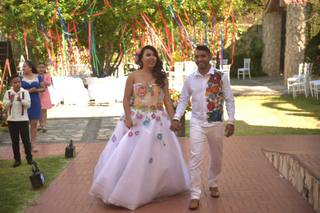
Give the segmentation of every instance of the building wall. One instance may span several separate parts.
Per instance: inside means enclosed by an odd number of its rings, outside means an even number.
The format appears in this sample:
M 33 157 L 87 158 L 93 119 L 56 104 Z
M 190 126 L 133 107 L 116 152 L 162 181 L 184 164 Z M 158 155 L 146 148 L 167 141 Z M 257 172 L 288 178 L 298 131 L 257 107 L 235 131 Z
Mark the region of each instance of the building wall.
M 286 33 L 286 37 L 285 60 L 285 69 L 284 76 L 285 74 L 285 79 L 293 75 L 298 73 L 298 64 L 304 62 L 304 58 L 306 43 L 306 36 L 307 30 L 305 21 L 306 19 L 306 9 L 304 4 L 299 4 L 293 3 L 287 5 L 287 12 Z
M 264 14 L 263 21 L 262 37 L 264 45 L 264 51 L 262 57 L 262 70 L 270 76 L 279 76 L 280 70 L 279 72 L 280 66 L 280 54 L 281 32 L 281 13 L 277 11 L 278 12 L 272 12 Z

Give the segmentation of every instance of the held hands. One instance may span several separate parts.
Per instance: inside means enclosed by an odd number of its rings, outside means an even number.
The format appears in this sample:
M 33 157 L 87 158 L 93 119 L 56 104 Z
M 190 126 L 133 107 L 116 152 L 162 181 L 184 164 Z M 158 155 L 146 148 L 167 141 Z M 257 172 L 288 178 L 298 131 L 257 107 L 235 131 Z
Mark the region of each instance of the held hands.
M 13 94 L 9 96 L 10 101 L 13 102 L 15 97 L 15 95 Z
M 29 89 L 28 92 L 31 93 L 37 92 L 37 88 L 33 87 Z
M 225 136 L 228 137 L 232 136 L 234 132 L 235 129 L 233 124 L 227 124 L 225 130 Z
M 176 120 L 171 120 L 170 130 L 171 129 L 173 131 L 177 131 L 181 128 L 181 124 L 180 121 Z

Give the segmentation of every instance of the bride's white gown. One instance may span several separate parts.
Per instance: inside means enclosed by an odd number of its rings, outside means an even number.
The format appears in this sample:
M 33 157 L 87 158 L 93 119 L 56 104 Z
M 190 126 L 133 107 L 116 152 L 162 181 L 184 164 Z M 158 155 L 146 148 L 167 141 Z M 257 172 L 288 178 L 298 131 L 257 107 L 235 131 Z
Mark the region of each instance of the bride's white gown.
M 131 115 L 134 124 L 134 128 L 128 129 L 125 125 L 123 119 L 120 119 L 110 139 L 102 152 L 95 168 L 93 182 L 90 191 L 91 194 L 100 198 L 106 203 L 124 207 L 133 210 L 157 198 L 173 195 L 188 190 L 190 181 L 188 172 L 179 143 L 174 133 L 169 129 L 170 125 L 170 121 L 166 112 L 163 108 L 163 91 L 158 85 L 154 84 L 147 85 L 137 82 L 134 86 L 134 103 L 132 108 Z

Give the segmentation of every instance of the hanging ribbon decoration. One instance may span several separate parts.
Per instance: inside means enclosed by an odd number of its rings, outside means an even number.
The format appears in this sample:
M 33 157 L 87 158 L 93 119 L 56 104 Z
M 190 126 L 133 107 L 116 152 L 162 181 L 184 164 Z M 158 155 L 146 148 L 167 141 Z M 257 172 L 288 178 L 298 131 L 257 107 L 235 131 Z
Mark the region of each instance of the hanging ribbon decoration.
M 45 46 L 46 49 L 49 57 L 49 61 L 51 66 L 53 66 L 53 63 L 50 50 L 49 48 L 48 41 L 50 41 L 47 35 L 44 25 L 42 21 L 40 21 L 40 27 L 39 25 L 40 30 L 40 34 L 41 34 L 44 40 Z M 37 33 L 38 35 L 38 31 L 37 29 Z
M 222 32 L 220 29 L 220 66 L 224 65 L 223 64 L 224 55 L 223 50 L 223 43 L 222 36 Z
M 57 69 L 57 56 L 56 58 L 55 53 L 53 45 L 53 40 L 58 40 L 54 37 L 53 36 L 53 32 L 51 28 L 48 33 L 48 38 L 49 36 L 50 40 L 51 54 L 53 62 L 55 69 Z
M 151 44 L 154 46 L 155 45 L 151 30 L 149 25 L 144 16 L 141 14 L 141 16 L 147 27 L 147 31 L 149 35 L 150 41 L 151 39 Z
M 11 78 L 12 72 L 11 74 L 10 62 L 8 58 L 7 58 L 5 62 L 4 70 L 2 74 L 0 88 L 0 93 L 1 95 L 4 84 L 4 80 L 8 69 L 9 78 L 10 76 Z
M 172 41 L 171 36 L 172 38 L 172 36 L 168 27 L 166 21 L 160 8 L 160 6 L 158 3 L 158 10 L 160 15 L 160 19 L 161 19 L 164 25 L 165 29 L 167 44 L 166 46 L 169 53 L 170 53 L 170 57 L 172 57 L 172 52 L 170 43 L 171 45 Z
M 61 23 L 62 31 L 62 36 L 63 34 L 68 44 L 68 48 L 71 48 L 71 44 L 69 35 L 67 26 L 66 25 L 60 10 L 61 9 L 57 8 L 58 15 Z
M 212 52 L 214 52 L 215 48 L 215 40 L 216 42 L 215 37 L 215 18 L 213 8 L 211 4 L 211 2 L 212 1 L 208 0 L 208 6 L 210 11 L 211 17 L 211 29 L 212 45 Z
M 27 33 L 25 29 L 24 29 L 23 33 L 24 45 L 27 58 L 29 61 L 29 56 L 27 42 Z
M 77 28 L 76 24 L 73 20 L 73 30 L 75 34 L 76 42 L 78 46 L 79 44 L 79 42 Z
M 54 6 L 55 10 L 54 8 L 54 14 L 51 21 L 52 21 L 52 24 L 54 24 L 56 19 L 56 15 L 58 6 L 58 0 L 56 0 L 55 3 L 55 8 Z
M 112 8 L 112 7 L 111 3 L 107 0 L 104 0 L 104 3 L 107 7 Z
M 207 29 L 207 18 L 205 14 L 203 14 L 202 19 L 202 20 L 204 27 L 204 41 L 207 46 L 208 44 Z
M 142 30 L 142 34 L 143 35 L 139 36 L 140 43 L 140 47 L 141 45 L 142 47 L 146 45 L 144 45 L 144 40 L 143 36 L 144 32 Z M 139 27 L 140 29 L 144 29 L 144 28 L 140 22 L 136 19 L 136 23 Z
M 177 24 L 179 28 L 184 34 L 189 42 L 191 46 L 195 47 L 196 46 L 190 38 L 180 18 L 178 15 L 175 15 L 174 11 L 171 5 L 169 5 L 168 8 L 170 13 L 172 17 L 175 21 Z
M 141 16 L 142 16 L 144 21 L 147 26 L 147 27 L 152 34 L 152 31 L 154 35 L 153 37 L 157 40 L 160 45 L 164 50 L 168 58 L 169 57 L 170 59 L 170 56 L 167 49 L 166 50 L 166 46 L 165 46 L 163 41 L 160 36 L 157 35 L 155 25 L 154 27 L 151 21 L 148 17 L 147 15 L 142 13 Z M 149 24 L 148 22 L 149 20 Z
M 58 30 L 57 25 L 55 25 L 56 37 L 58 42 L 60 54 L 61 59 L 62 69 L 64 66 L 64 60 L 63 49 L 61 40 Z M 61 76 L 63 74 L 59 73 L 57 73 Z
M 92 66 L 92 70 L 96 76 L 100 77 L 100 68 L 101 68 L 99 60 L 97 54 L 96 46 L 95 33 L 94 29 L 93 20 L 92 21 L 91 19 L 89 24 L 92 26 L 90 26 L 91 32 L 91 54 Z
M 234 56 L 236 41 L 236 33 L 237 29 L 234 19 L 234 11 L 233 8 L 231 13 L 232 23 L 233 28 L 232 43 L 232 60 L 231 64 L 235 63 L 234 62 Z

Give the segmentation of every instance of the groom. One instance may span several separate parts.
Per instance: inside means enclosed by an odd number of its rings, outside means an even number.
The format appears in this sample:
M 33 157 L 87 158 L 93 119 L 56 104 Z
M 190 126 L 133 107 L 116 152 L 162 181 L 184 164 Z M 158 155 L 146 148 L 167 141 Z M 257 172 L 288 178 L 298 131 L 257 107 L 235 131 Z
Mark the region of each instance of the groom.
M 188 104 L 190 97 L 192 97 L 192 115 L 190 123 L 190 153 L 191 195 L 191 199 L 189 205 L 189 209 L 193 210 L 198 209 L 201 192 L 201 168 L 202 160 L 204 155 L 205 143 L 209 144 L 210 164 L 208 182 L 211 196 L 215 198 L 219 197 L 218 182 L 218 177 L 221 171 L 221 164 L 223 148 L 223 139 L 224 135 L 228 137 L 234 134 L 234 114 L 235 110 L 233 94 L 231 90 L 230 84 L 228 76 L 224 75 L 213 68 L 210 63 L 212 56 L 208 47 L 204 45 L 198 45 L 195 50 L 195 62 L 197 66 L 197 70 L 188 77 L 184 84 L 173 121 L 172 126 L 173 131 L 179 129 L 180 125 L 180 119 L 183 115 Z M 224 131 L 223 118 L 223 110 L 224 102 L 226 102 L 226 108 L 228 116 L 227 124 Z

